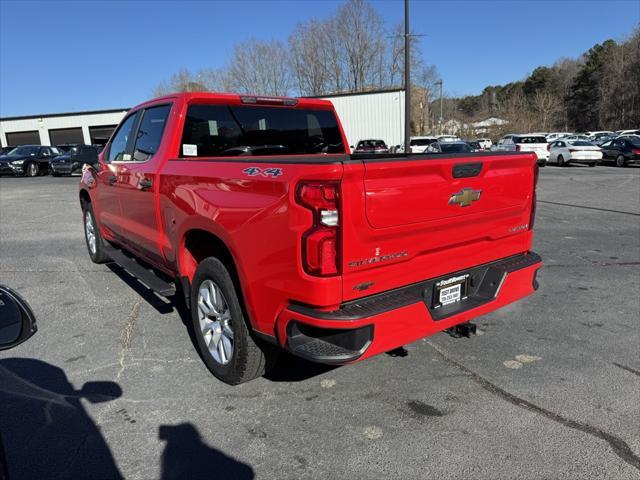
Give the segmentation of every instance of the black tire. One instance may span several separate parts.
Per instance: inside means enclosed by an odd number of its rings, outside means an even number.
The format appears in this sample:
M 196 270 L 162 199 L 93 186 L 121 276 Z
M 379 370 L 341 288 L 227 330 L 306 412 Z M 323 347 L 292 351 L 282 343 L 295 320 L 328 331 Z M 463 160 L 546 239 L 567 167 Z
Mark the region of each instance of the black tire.
M 208 257 L 200 262 L 194 275 L 190 299 L 192 322 L 199 352 L 206 366 L 216 378 L 230 385 L 237 385 L 251 380 L 261 376 L 273 366 L 277 357 L 277 351 L 274 346 L 266 344 L 252 337 L 232 279 L 225 265 L 215 257 Z M 233 333 L 233 348 L 228 363 L 224 364 L 216 360 L 207 345 L 203 331 L 200 325 L 198 301 L 199 291 L 205 281 L 213 282 L 221 291 L 230 314 L 230 327 Z
M 589 163 L 588 166 L 590 167 L 594 167 L 598 164 L 595 162 L 591 162 L 593 163 Z
M 38 164 L 35 162 L 28 162 L 24 167 L 24 175 L 28 177 L 35 177 L 39 175 L 40 171 Z
M 562 155 L 559 155 L 557 158 L 557 162 L 559 167 L 564 167 L 566 164 Z
M 627 166 L 627 162 L 624 156 L 622 155 L 618 155 L 616 159 L 616 166 L 621 168 Z
M 101 236 L 99 228 L 97 226 L 94 213 L 90 202 L 82 202 L 83 218 L 83 224 L 85 236 L 85 240 L 90 258 L 93 263 L 102 264 L 111 261 L 110 257 L 104 252 L 104 241 Z M 87 216 L 90 216 L 94 231 L 95 239 L 95 251 L 92 251 L 89 238 L 87 220 Z

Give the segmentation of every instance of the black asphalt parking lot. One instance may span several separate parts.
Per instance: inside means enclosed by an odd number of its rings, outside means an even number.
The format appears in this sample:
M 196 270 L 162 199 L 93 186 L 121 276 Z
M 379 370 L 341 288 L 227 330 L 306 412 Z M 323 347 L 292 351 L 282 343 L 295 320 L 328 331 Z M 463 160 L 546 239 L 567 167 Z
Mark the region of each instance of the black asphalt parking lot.
M 0 427 L 12 478 L 202 478 L 327 479 L 360 478 L 458 479 L 640 478 L 640 168 L 541 168 L 535 249 L 545 260 L 538 277 L 541 287 L 535 295 L 476 321 L 482 335 L 458 340 L 442 333 L 407 346 L 408 356 L 383 355 L 342 368 L 328 368 L 285 357 L 269 376 L 234 388 L 217 381 L 200 361 L 183 321 L 184 307 L 154 296 L 116 267 L 92 265 L 86 252 L 77 193 L 78 178 L 0 178 L 0 282 L 21 291 L 38 315 L 39 331 L 28 343 L 0 355 Z

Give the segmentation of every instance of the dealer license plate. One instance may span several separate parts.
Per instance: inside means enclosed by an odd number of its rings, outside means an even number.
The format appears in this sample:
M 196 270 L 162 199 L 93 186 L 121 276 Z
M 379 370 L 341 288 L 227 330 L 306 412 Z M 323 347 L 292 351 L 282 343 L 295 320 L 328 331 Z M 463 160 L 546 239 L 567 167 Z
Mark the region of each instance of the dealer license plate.
M 460 275 L 436 282 L 434 290 L 434 296 L 433 307 L 436 308 L 456 303 L 467 297 L 469 273 Z

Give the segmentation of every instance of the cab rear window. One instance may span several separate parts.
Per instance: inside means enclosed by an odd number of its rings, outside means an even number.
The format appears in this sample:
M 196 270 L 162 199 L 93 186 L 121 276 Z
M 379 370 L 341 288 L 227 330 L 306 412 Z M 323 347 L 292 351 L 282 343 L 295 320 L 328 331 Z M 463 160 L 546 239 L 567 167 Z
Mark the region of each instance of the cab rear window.
M 183 133 L 180 153 L 182 157 L 252 156 L 344 153 L 345 149 L 339 127 L 334 113 L 329 110 L 323 110 L 253 106 L 228 106 L 195 104 L 188 107 Z

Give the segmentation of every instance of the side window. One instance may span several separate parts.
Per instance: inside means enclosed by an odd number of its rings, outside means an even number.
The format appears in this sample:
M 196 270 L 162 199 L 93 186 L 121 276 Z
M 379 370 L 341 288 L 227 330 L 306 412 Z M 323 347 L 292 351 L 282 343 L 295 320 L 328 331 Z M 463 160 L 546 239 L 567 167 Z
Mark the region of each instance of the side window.
M 133 156 L 133 161 L 142 162 L 149 160 L 157 151 L 160 145 L 165 126 L 171 106 L 169 105 L 161 105 L 163 106 L 152 107 L 145 110 L 137 133 Z
M 115 161 L 121 161 L 125 160 L 125 154 L 129 138 L 136 119 L 138 114 L 136 112 L 128 117 L 122 124 L 113 138 L 109 148 L 108 157 L 106 160 L 109 163 Z

